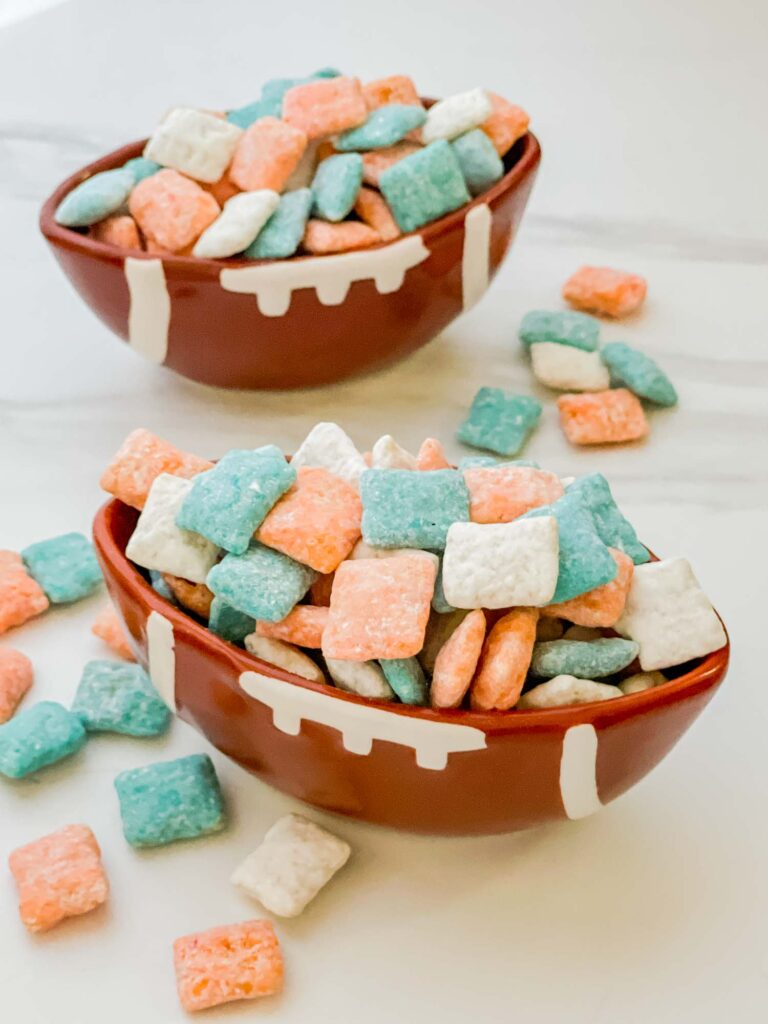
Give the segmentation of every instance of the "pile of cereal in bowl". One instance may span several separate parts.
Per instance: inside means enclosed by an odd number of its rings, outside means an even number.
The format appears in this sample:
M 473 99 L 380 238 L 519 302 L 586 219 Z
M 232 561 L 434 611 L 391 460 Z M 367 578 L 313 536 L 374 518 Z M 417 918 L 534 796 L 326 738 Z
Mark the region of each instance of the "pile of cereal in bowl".
M 364 456 L 338 425 L 324 422 L 315 426 L 289 461 L 276 445 L 227 452 L 216 464 L 207 463 L 140 429 L 128 437 L 101 478 L 103 489 L 141 512 L 126 547 L 127 558 L 146 572 L 156 590 L 203 622 L 212 633 L 297 676 L 375 700 L 446 709 L 464 707 L 479 711 L 553 707 L 617 698 L 667 682 L 663 672 L 720 649 L 727 641 L 723 626 L 684 558 L 654 561 L 615 502 L 605 477 L 596 473 L 568 481 L 529 463 L 468 457 L 452 469 L 438 440 L 428 438 L 414 456 L 386 435 Z
M 503 158 L 528 129 L 528 114 L 501 97 L 477 87 L 425 107 L 410 77 L 395 75 L 365 84 L 329 68 L 305 78 L 267 81 L 257 101 L 226 113 L 187 108 L 173 108 L 151 135 L 142 154 L 119 167 L 92 175 L 73 189 L 58 206 L 54 219 L 63 226 L 87 230 L 94 239 L 126 249 L 209 258 L 282 259 L 302 252 L 316 255 L 353 250 L 392 240 L 456 210 L 491 187 L 505 172 Z

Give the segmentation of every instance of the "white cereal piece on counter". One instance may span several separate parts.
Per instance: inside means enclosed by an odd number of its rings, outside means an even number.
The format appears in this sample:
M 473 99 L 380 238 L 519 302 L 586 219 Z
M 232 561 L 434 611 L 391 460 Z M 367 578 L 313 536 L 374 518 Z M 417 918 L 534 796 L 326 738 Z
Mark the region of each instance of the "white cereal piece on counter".
M 360 662 L 339 659 L 325 658 L 326 666 L 333 681 L 338 688 L 370 699 L 381 700 L 392 700 L 395 695 L 378 663 L 372 661 Z
M 327 682 L 324 674 L 319 666 L 296 646 L 286 642 L 252 633 L 245 637 L 244 643 L 246 648 L 250 653 L 264 661 L 309 680 L 314 682 L 323 683 Z
M 231 877 L 231 881 L 261 903 L 266 910 L 281 917 L 293 917 L 299 915 L 349 858 L 351 850 L 347 843 L 320 826 L 299 814 L 289 814 L 275 823 L 266 834 L 260 846 L 241 863 Z
M 639 656 L 640 666 L 645 672 L 672 667 L 713 652 L 724 646 L 727 641 L 725 631 L 714 609 L 699 584 L 687 560 L 679 557 L 635 566 L 624 612 L 614 627 L 618 633 L 637 642 L 640 647 Z
M 499 524 L 453 523 L 448 531 L 442 569 L 443 589 L 446 601 L 455 608 L 473 609 L 478 608 L 496 609 L 521 606 L 540 607 L 547 604 L 553 596 L 557 582 L 559 544 L 557 523 L 553 516 L 542 516 Z
M 375 442 L 372 451 L 372 468 L 388 469 L 417 470 L 417 460 L 415 456 L 399 445 L 391 435 L 384 435 Z
M 242 133 L 241 129 L 223 119 L 193 108 L 174 108 L 157 127 L 145 146 L 144 157 L 202 182 L 215 183 L 221 178 L 231 160 Z
M 422 138 L 425 145 L 440 139 L 452 139 L 480 125 L 490 117 L 492 112 L 492 103 L 488 94 L 484 89 L 475 88 L 466 92 L 451 96 L 434 104 L 427 112 L 427 118 L 422 130 Z
M 605 634 L 599 629 L 577 625 L 570 625 L 562 635 L 562 639 L 577 641 L 590 641 L 604 638 Z
M 652 672 L 635 674 L 626 678 L 619 683 L 619 687 L 624 694 L 631 694 L 653 688 L 666 682 L 666 677 L 660 672 L 654 671 Z
M 576 347 L 552 342 L 539 342 L 530 347 L 533 374 L 541 383 L 552 389 L 568 391 L 601 391 L 610 388 L 610 375 L 598 352 L 585 351 Z
M 302 467 L 318 467 L 323 468 L 356 486 L 361 473 L 368 468 L 363 457 L 349 437 L 340 426 L 331 422 L 321 422 L 314 426 L 291 459 L 291 463 L 296 470 Z
M 192 487 L 192 481 L 163 472 L 153 481 L 147 499 L 125 551 L 127 557 L 141 567 L 181 577 L 194 583 L 204 583 L 209 572 L 217 560 L 220 548 L 199 534 L 178 528 L 175 520 L 181 505 Z
M 236 194 L 226 202 L 219 217 L 204 231 L 193 248 L 193 256 L 201 258 L 225 258 L 241 252 L 251 244 L 279 205 L 280 197 L 276 191 L 266 189 Z
M 580 679 L 564 673 L 534 687 L 521 696 L 516 705 L 517 709 L 545 708 L 581 704 L 618 698 L 622 696 L 621 690 L 615 686 L 591 680 Z

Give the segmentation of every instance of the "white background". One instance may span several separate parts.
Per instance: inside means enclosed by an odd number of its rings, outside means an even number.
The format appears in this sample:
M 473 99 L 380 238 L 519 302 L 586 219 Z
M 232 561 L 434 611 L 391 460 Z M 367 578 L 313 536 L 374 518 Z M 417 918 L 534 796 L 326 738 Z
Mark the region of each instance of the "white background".
M 765 119 L 768 6 L 761 0 L 653 0 L 633 5 L 607 0 L 488 0 L 484 3 L 293 3 L 73 0 L 0 29 L 0 545 L 15 548 L 66 529 L 86 529 L 100 499 L 97 475 L 125 433 L 141 424 L 205 456 L 272 440 L 290 451 L 318 419 L 337 419 L 366 447 L 386 430 L 411 447 L 428 433 L 450 440 L 476 387 L 487 383 L 525 390 L 532 385 L 514 339 L 517 322 L 527 308 L 556 305 L 560 282 L 581 262 L 613 263 L 648 275 L 648 310 L 632 324 L 607 328 L 605 337 L 631 340 L 662 361 L 680 389 L 680 409 L 654 414 L 648 443 L 612 451 L 573 451 L 560 436 L 551 395 L 528 453 L 559 473 L 604 470 L 644 539 L 661 553 L 686 554 L 730 627 L 734 655 L 728 682 L 693 730 L 647 781 L 593 819 L 506 837 L 462 841 L 412 837 L 316 815 L 352 843 L 355 857 L 302 919 L 278 925 L 288 962 L 283 997 L 211 1012 L 206 1020 L 277 1019 L 288 1023 L 417 1020 L 592 1024 L 762 1023 L 768 1012 L 766 749 L 765 598 L 768 199 Z M 546 156 L 513 256 L 482 304 L 409 362 L 367 379 L 303 394 L 229 394 L 205 389 L 143 364 L 108 334 L 69 288 L 36 232 L 37 206 L 58 180 L 100 152 L 146 133 L 169 105 L 234 106 L 254 98 L 262 81 L 330 63 L 369 79 L 393 72 L 411 73 L 425 94 L 443 95 L 482 83 L 529 108 Z M 168 1024 L 185 1019 L 176 1004 L 169 948 L 177 935 L 262 913 L 228 884 L 229 873 L 278 815 L 298 807 L 214 755 L 233 818 L 228 831 L 215 838 L 139 855 L 123 841 L 111 779 L 123 768 L 208 748 L 202 738 L 177 722 L 168 738 L 151 742 L 99 737 L 73 760 L 26 783 L 0 785 L 0 854 L 70 821 L 88 821 L 102 844 L 113 893 L 108 907 L 39 938 L 28 937 L 17 919 L 12 879 L 0 865 L 0 1019 L 15 1024 Z M 36 696 L 70 700 L 83 662 L 104 652 L 88 629 L 102 596 L 70 610 L 60 610 L 1 639 L 29 653 L 37 667 Z M 20 14 L 18 2 L 0 7 L 0 23 Z

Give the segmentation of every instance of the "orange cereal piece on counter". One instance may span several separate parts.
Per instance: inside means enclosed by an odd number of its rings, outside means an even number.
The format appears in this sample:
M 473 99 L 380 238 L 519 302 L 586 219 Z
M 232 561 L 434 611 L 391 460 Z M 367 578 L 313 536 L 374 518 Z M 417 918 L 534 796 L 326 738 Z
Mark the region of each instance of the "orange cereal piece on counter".
M 48 609 L 49 601 L 45 593 L 35 579 L 29 575 L 21 557 L 18 553 L 8 550 L 0 550 L 0 635 L 15 626 L 19 626 Z
M 368 110 L 359 79 L 341 76 L 328 79 L 316 79 L 289 89 L 283 97 L 282 120 L 303 131 L 309 139 L 333 135 L 362 124 L 367 118 Z
M 328 620 L 329 608 L 309 605 L 297 605 L 283 620 L 276 622 L 256 621 L 256 631 L 258 635 L 284 641 L 301 646 L 320 650 L 322 644 L 322 635 Z
M 143 179 L 133 188 L 128 201 L 129 209 L 146 239 L 165 251 L 177 253 L 195 242 L 202 233 L 221 214 L 219 205 L 211 194 L 195 182 L 172 169 L 164 169 Z
M 30 659 L 20 651 L 5 647 L 0 647 L 0 724 L 7 722 L 13 715 L 22 699 L 32 686 L 33 678 L 33 668 Z
M 528 114 L 520 107 L 512 104 L 499 95 L 488 92 L 492 105 L 492 112 L 490 117 L 479 126 L 491 140 L 498 154 L 503 157 L 514 144 L 519 139 L 527 133 L 530 119 Z
M 309 219 L 302 242 L 304 249 L 311 254 L 323 255 L 365 248 L 381 241 L 379 234 L 368 225 L 353 221 L 333 223 L 315 219 Z
M 184 1010 L 194 1012 L 237 1000 L 249 999 L 276 994 L 282 990 L 284 977 L 284 963 L 280 945 L 271 922 L 267 920 L 253 920 L 242 923 L 215 927 L 205 931 L 180 937 L 173 943 L 174 963 L 179 999 Z
M 142 427 L 129 434 L 101 477 L 100 487 L 125 503 L 140 510 L 144 507 L 149 490 L 156 477 L 164 472 L 187 479 L 212 468 L 213 463 L 182 451 Z
M 326 607 L 330 606 L 330 599 L 333 585 L 334 573 L 320 574 L 315 581 L 310 587 L 309 594 L 309 598 L 313 606 Z
M 421 99 L 413 81 L 409 76 L 397 74 L 367 83 L 362 87 L 368 109 L 373 110 L 389 104 L 421 105 Z
M 617 565 L 617 575 L 613 580 L 594 589 L 567 601 L 546 606 L 540 610 L 543 617 L 562 618 L 578 626 L 591 627 L 609 627 L 614 625 L 622 615 L 633 576 L 634 564 L 630 557 L 617 549 L 608 548 Z
M 203 186 L 214 198 L 221 208 L 227 200 L 238 194 L 240 190 L 231 179 L 226 171 L 217 182 Z
M 323 653 L 325 657 L 354 661 L 408 658 L 417 654 L 423 645 L 438 566 L 438 558 L 422 551 L 377 559 L 360 559 L 343 562 L 336 571 L 328 620 L 323 636 Z
M 628 442 L 642 438 L 648 433 L 649 426 L 639 399 L 626 388 L 617 388 L 598 393 L 562 394 L 557 400 L 562 428 L 569 442 L 579 445 Z
M 307 147 L 307 136 L 303 130 L 274 117 L 267 116 L 257 120 L 244 132 L 237 145 L 228 173 L 232 182 L 244 191 L 267 189 L 281 192 L 291 175 L 297 167 Z
M 122 214 L 115 214 L 96 224 L 90 230 L 91 236 L 98 241 L 128 249 L 141 249 L 142 245 L 138 229 L 135 220 L 130 215 Z
M 270 511 L 255 534 L 257 540 L 322 573 L 331 573 L 349 553 L 361 534 L 362 505 L 359 493 L 353 486 L 322 467 L 300 467 L 297 481 Z
M 417 464 L 416 469 L 420 471 L 429 471 L 452 468 L 446 457 L 443 446 L 440 441 L 434 438 L 427 438 L 422 442 L 417 455 Z
M 400 160 L 422 149 L 417 143 L 404 140 L 392 146 L 363 153 L 363 180 L 365 184 L 378 187 L 382 173 Z
M 647 289 L 647 282 L 642 276 L 606 267 L 582 266 L 564 284 L 562 293 L 565 300 L 576 309 L 587 312 L 614 318 L 620 318 L 637 310 L 645 300 Z
M 438 708 L 456 708 L 462 703 L 476 670 L 486 633 L 486 619 L 482 609 L 475 609 L 468 614 L 453 632 L 438 653 L 434 666 L 430 693 L 431 705 Z
M 484 643 L 476 676 L 471 686 L 470 695 L 471 707 L 475 710 L 507 710 L 517 702 L 523 687 L 530 664 L 536 636 L 536 626 L 539 612 L 537 608 L 517 608 L 502 616 L 491 629 Z
M 30 932 L 43 932 L 53 927 L 66 918 L 87 913 L 106 901 L 108 894 L 108 882 L 102 866 L 100 848 L 90 828 L 84 825 L 69 825 L 13 851 L 9 858 L 9 866 L 18 888 L 20 918 Z
M 379 192 L 371 188 L 363 187 L 359 191 L 354 207 L 355 212 L 361 220 L 377 232 L 381 240 L 386 242 L 391 241 L 398 237 L 401 233 L 386 202 Z
M 180 606 L 207 621 L 210 615 L 210 610 L 214 595 L 210 589 L 203 583 L 194 583 L 181 577 L 178 577 L 168 573 L 163 573 L 163 578 L 172 592 Z
M 559 478 L 553 473 L 531 467 L 501 465 L 492 467 L 474 467 L 463 470 L 464 479 L 470 494 L 470 521 L 484 524 L 510 522 L 531 509 L 554 502 L 564 494 L 564 488 Z
M 97 617 L 91 628 L 91 632 L 102 640 L 116 653 L 123 659 L 131 661 L 136 660 L 131 648 L 126 630 L 114 607 L 110 605 L 102 610 Z

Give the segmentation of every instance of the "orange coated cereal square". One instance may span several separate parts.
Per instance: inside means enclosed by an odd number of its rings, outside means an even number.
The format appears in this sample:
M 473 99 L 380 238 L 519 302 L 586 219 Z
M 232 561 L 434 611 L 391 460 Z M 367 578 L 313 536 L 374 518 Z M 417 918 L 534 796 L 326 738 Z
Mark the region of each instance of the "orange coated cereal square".
M 386 202 L 379 192 L 371 188 L 363 187 L 359 191 L 354 207 L 354 211 L 362 221 L 377 232 L 381 240 L 386 242 L 395 240 L 401 233 L 399 228 Z
M 0 724 L 7 722 L 13 715 L 22 699 L 32 686 L 33 680 L 33 667 L 28 657 L 18 650 L 3 646 L 0 650 Z
M 526 134 L 529 124 L 529 115 L 520 107 L 512 104 L 497 94 L 489 93 L 492 105 L 492 112 L 490 116 L 480 127 L 491 140 L 498 154 L 503 157 L 519 138 Z
M 220 208 L 213 196 L 198 184 L 172 169 L 165 169 L 141 180 L 134 188 L 129 197 L 129 210 L 148 242 L 158 249 L 172 253 L 178 253 L 196 241 L 205 229 L 219 216 Z
M 644 301 L 647 293 L 647 282 L 642 276 L 606 267 L 582 266 L 564 284 L 562 294 L 566 301 L 576 309 L 609 317 L 618 318 L 628 315 L 638 309 Z
M 47 610 L 49 606 L 48 598 L 42 588 L 28 573 L 19 554 L 9 550 L 0 550 L 0 635 L 15 626 L 19 626 L 35 616 Z
M 268 622 L 260 620 L 256 622 L 256 633 L 261 636 L 272 638 L 312 649 L 320 649 L 322 645 L 322 636 L 328 620 L 329 611 L 327 606 L 297 605 L 283 620 L 276 622 Z
M 378 188 L 382 173 L 398 161 L 418 151 L 423 147 L 414 142 L 402 141 L 392 146 L 368 152 L 362 154 L 363 160 L 363 182 Z
M 531 509 L 554 502 L 563 495 L 564 489 L 560 480 L 554 473 L 529 467 L 500 465 L 493 467 L 473 467 L 464 470 L 464 479 L 470 494 L 470 521 L 481 524 L 510 522 Z
M 316 79 L 304 84 L 294 86 L 284 94 L 281 118 L 290 125 L 303 131 L 310 140 L 336 134 L 362 124 L 369 113 L 359 79 L 342 76 L 329 79 Z
M 91 632 L 98 637 L 123 659 L 131 661 L 136 661 L 130 645 L 127 632 L 114 607 L 110 605 L 101 611 L 91 627 Z
M 598 393 L 570 394 L 561 395 L 557 400 L 562 428 L 569 442 L 579 445 L 628 442 L 642 438 L 648 433 L 648 423 L 641 404 L 637 397 L 625 388 L 617 388 Z
M 416 655 L 423 645 L 438 566 L 438 558 L 427 553 L 417 552 L 376 559 L 362 559 L 343 562 L 336 571 L 331 598 L 330 613 L 323 637 L 323 652 L 326 657 L 357 661 L 406 658 Z
M 100 487 L 126 504 L 142 510 L 150 489 L 157 476 L 166 473 L 188 479 L 211 468 L 213 464 L 192 454 L 184 452 L 145 429 L 140 428 L 129 434 L 101 477 Z
M 242 923 L 215 927 L 203 932 L 188 935 L 175 940 L 173 948 L 178 993 L 182 1008 L 190 1013 L 238 1000 L 252 999 L 279 993 L 283 988 L 284 968 L 282 952 L 271 922 L 264 920 L 253 920 Z
M 397 74 L 363 84 L 363 92 L 369 111 L 390 104 L 421 105 L 421 100 L 413 81 L 409 76 Z
M 307 136 L 304 131 L 274 117 L 268 116 L 259 119 L 250 125 L 239 140 L 228 172 L 232 182 L 244 191 L 270 189 L 281 192 L 302 158 L 307 145 Z
M 613 580 L 567 601 L 549 605 L 541 610 L 542 617 L 561 618 L 576 625 L 594 628 L 613 626 L 622 615 L 633 576 L 634 564 L 630 557 L 617 549 L 609 548 L 617 566 L 617 575 Z
M 142 247 L 138 229 L 135 220 L 129 215 L 124 214 L 111 216 L 93 226 L 91 233 L 96 240 L 123 248 L 130 249 L 141 249 Z
M 100 848 L 90 828 L 84 825 L 69 825 L 15 850 L 10 854 L 9 865 L 18 889 L 20 917 L 30 932 L 41 932 L 52 928 L 65 918 L 84 914 L 104 903 L 108 895 L 108 883 L 101 861 Z
M 342 223 L 331 223 L 316 219 L 309 219 L 302 242 L 303 247 L 307 252 L 317 255 L 323 255 L 365 248 L 380 242 L 381 238 L 374 229 L 363 223 L 352 221 L 346 221 Z
M 257 540 L 322 573 L 331 573 L 349 553 L 361 534 L 362 505 L 358 491 L 348 483 L 323 468 L 300 467 L 297 481 L 269 512 L 256 534 Z
M 417 454 L 417 470 L 422 471 L 432 471 L 451 468 L 450 464 L 445 454 L 444 448 L 441 442 L 434 438 L 426 438 L 422 443 Z

